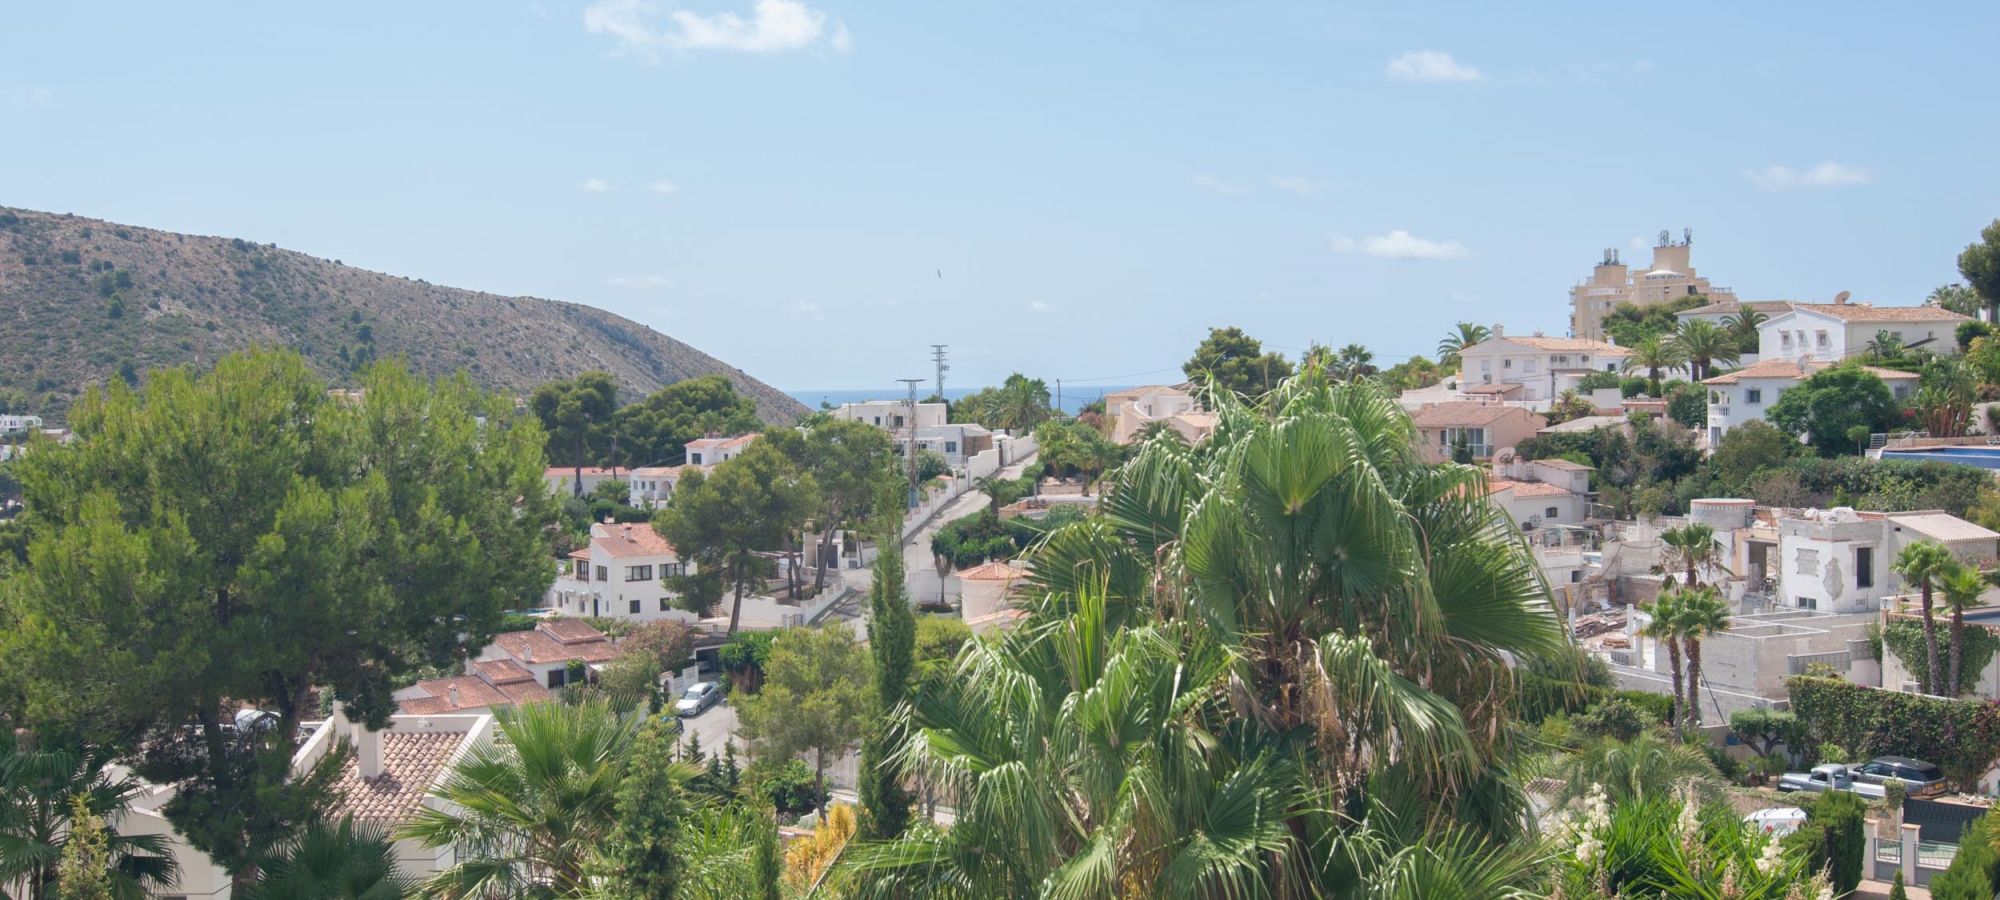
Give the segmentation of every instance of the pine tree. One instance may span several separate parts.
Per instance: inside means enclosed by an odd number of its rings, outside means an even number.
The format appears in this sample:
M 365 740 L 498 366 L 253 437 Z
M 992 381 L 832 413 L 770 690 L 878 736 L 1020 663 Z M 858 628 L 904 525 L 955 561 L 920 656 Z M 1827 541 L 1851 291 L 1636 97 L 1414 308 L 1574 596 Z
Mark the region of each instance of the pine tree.
M 740 790 L 741 776 L 741 770 L 738 763 L 733 740 L 726 740 L 724 752 L 724 764 L 723 769 L 725 778 L 724 785 L 728 794 L 733 796 Z
M 677 849 L 689 808 L 684 788 L 694 771 L 688 763 L 673 761 L 673 739 L 666 726 L 656 721 L 643 727 L 634 738 L 623 779 L 617 790 L 615 824 L 602 857 L 615 895 L 630 900 L 673 900 L 686 864 Z
M 1907 900 L 1907 894 L 1901 868 L 1895 869 L 1887 900 Z
M 780 900 L 783 868 L 778 842 L 777 828 L 774 820 L 766 821 L 760 816 L 752 856 L 753 894 L 754 900 Z
M 915 642 L 915 616 L 906 592 L 899 514 L 901 506 L 891 491 L 884 491 L 880 508 L 876 557 L 870 594 L 869 637 L 874 664 L 877 700 L 882 713 L 864 739 L 858 792 L 863 810 L 861 833 L 868 838 L 882 840 L 898 837 L 910 824 L 912 796 L 903 785 L 902 773 L 890 758 L 901 735 L 895 730 L 891 713 L 905 698 L 912 673 Z
M 706 758 L 700 744 L 699 734 L 690 731 L 681 756 L 681 760 L 696 766 L 702 765 Z

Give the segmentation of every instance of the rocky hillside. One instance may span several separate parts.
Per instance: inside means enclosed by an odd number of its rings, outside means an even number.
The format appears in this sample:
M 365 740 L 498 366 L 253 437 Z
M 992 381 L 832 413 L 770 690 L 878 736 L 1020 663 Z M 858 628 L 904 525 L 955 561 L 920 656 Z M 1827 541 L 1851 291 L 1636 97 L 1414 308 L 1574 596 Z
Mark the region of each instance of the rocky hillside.
M 63 215 L 0 207 L 0 412 L 21 411 L 57 417 L 89 386 L 156 367 L 208 364 L 221 355 L 252 345 L 293 347 L 334 384 L 345 384 L 370 360 L 402 354 L 421 372 L 434 377 L 464 368 L 482 385 L 525 395 L 541 383 L 593 370 L 610 371 L 621 384 L 621 402 L 632 402 L 667 384 L 704 374 L 721 373 L 757 402 L 766 422 L 788 423 L 807 412 L 798 402 L 730 365 L 630 320 L 588 306 L 528 297 L 508 297 L 432 285 L 241 240 L 176 234 Z

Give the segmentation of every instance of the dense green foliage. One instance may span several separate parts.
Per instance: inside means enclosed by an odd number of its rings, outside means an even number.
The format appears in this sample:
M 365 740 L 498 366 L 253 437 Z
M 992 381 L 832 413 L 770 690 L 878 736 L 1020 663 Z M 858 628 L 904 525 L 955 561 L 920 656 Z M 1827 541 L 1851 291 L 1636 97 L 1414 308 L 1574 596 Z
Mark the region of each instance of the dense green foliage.
M 869 651 L 872 659 L 876 700 L 880 710 L 893 710 L 904 702 L 914 679 L 919 628 L 907 590 L 901 542 L 901 517 L 893 514 L 900 509 L 892 492 L 881 499 L 876 543 L 881 549 L 874 563 L 869 598 Z M 897 837 L 910 826 L 912 798 L 907 788 L 902 765 L 891 756 L 903 739 L 892 716 L 877 716 L 867 726 L 862 749 L 862 764 L 857 787 L 862 813 L 858 831 L 865 837 L 878 840 Z
M 1020 518 L 1003 520 L 987 509 L 946 524 L 933 535 L 931 545 L 932 555 L 948 560 L 954 570 L 966 568 L 986 561 L 1011 559 L 1029 546 L 1040 534 L 1031 521 Z
M 1900 755 L 1937 762 L 1950 780 L 1962 785 L 1973 785 L 2000 757 L 2000 707 L 1979 701 L 1947 699 L 1859 686 L 1837 679 L 1796 676 L 1788 680 L 1792 709 L 1805 730 L 1807 746 L 1832 743 L 1862 758 L 1880 755 Z
M 1722 896 L 1742 900 L 1778 900 L 1819 896 L 1820 878 L 1807 868 L 1802 855 L 1792 854 L 1766 858 L 1765 849 L 1772 838 L 1755 829 L 1744 828 L 1734 807 L 1718 801 L 1699 805 L 1675 797 L 1653 797 L 1611 805 L 1586 804 L 1587 812 L 1567 829 L 1555 877 L 1563 897 L 1652 897 L 1664 900 L 1713 900 Z
M 1706 305 L 1709 301 L 1705 295 L 1690 295 L 1667 302 L 1642 307 L 1627 303 L 1621 304 L 1605 317 L 1602 324 L 1605 334 L 1621 347 L 1635 347 L 1650 338 L 1669 339 L 1679 325 L 1676 313 Z
M 1909 673 L 1920 674 L 1927 670 L 1927 648 L 1921 623 L 1905 618 L 1891 618 L 1882 629 L 1882 639 L 1886 649 L 1893 653 Z M 1957 695 L 1972 691 L 2000 644 L 2000 638 L 1984 627 L 1972 627 L 1963 631 L 1963 665 L 1960 672 Z M 1948 678 L 1940 677 L 1940 684 L 1948 683 Z
M 1784 391 L 1767 409 L 1766 418 L 1775 427 L 1806 440 L 1823 458 L 1855 453 L 1859 450 L 1851 434 L 1854 429 L 1864 428 L 1871 432 L 1885 432 L 1902 424 L 1904 414 L 1887 385 L 1878 375 L 1855 366 L 1836 366 L 1813 374 L 1797 385 Z
M 685 473 L 670 505 L 661 510 L 654 523 L 655 530 L 673 546 L 681 560 L 693 563 L 698 574 L 683 581 L 682 599 L 703 608 L 710 597 L 719 596 L 718 586 L 733 590 L 729 630 L 733 635 L 739 627 L 743 594 L 753 582 L 774 570 L 774 564 L 762 554 L 788 545 L 820 502 L 817 482 L 768 440 L 761 438 L 708 472 Z M 693 610 L 706 616 L 707 608 Z
M 1946 871 L 1934 877 L 1928 887 L 1932 900 L 1991 900 L 2000 884 L 2000 855 L 1993 846 L 1995 819 L 1990 812 L 1973 821 L 1962 834 L 1957 854 Z
M 1835 895 L 1842 896 L 1854 890 L 1863 877 L 1866 840 L 1864 819 L 1868 810 L 1867 803 L 1857 794 L 1841 790 L 1802 796 L 1798 802 L 1807 812 L 1807 822 L 1783 840 L 1788 849 L 1795 848 L 1806 861 L 1807 871 L 1828 873 Z
M 814 628 L 795 628 L 782 631 L 772 643 L 763 683 L 757 694 L 734 701 L 743 737 L 751 743 L 760 759 L 790 759 L 806 751 L 813 754 L 815 777 L 823 797 L 825 769 L 832 759 L 856 746 L 877 709 L 869 651 L 857 643 L 852 628 L 842 621 Z
M 1195 382 L 1242 397 L 1259 398 L 1294 373 L 1293 364 L 1280 353 L 1264 351 L 1261 342 L 1236 327 L 1212 328 L 1182 369 L 1186 377 Z

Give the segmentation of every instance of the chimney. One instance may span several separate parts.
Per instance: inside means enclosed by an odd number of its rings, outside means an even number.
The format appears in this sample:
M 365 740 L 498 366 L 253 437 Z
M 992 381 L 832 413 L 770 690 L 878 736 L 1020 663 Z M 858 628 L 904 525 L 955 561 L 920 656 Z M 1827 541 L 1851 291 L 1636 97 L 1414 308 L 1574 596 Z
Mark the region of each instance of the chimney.
M 455 710 L 460 708 L 459 695 L 459 688 L 454 684 L 448 686 L 448 701 L 450 708 Z
M 1497 323 L 1491 327 L 1491 336 L 1494 338 L 1499 338 L 1504 337 L 1504 325 Z
M 365 725 L 356 724 L 354 734 L 354 741 L 357 753 L 357 764 L 359 773 L 365 780 L 380 777 L 384 772 L 384 731 L 368 729 Z
M 524 645 L 523 656 L 523 660 L 528 663 L 534 663 L 532 644 Z

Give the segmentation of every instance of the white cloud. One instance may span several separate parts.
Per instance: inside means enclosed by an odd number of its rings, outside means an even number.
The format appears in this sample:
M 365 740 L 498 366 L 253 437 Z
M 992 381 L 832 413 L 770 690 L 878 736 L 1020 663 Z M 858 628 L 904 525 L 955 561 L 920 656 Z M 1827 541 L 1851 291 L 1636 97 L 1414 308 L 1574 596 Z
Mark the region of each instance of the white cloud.
M 1420 82 L 1466 82 L 1483 80 L 1485 76 L 1477 68 L 1457 62 L 1449 54 L 1435 51 L 1410 52 L 1391 60 L 1386 67 L 1386 74 L 1390 79 Z
M 587 192 L 596 193 L 603 193 L 610 191 L 610 185 L 607 181 L 597 178 L 588 178 L 582 184 L 582 189 Z
M 1760 170 L 1747 170 L 1743 173 L 1758 187 L 1765 190 L 1780 190 L 1800 188 L 1816 188 L 1846 186 L 1865 184 L 1874 181 L 1874 173 L 1864 168 L 1827 161 L 1806 170 L 1797 170 L 1781 165 L 1772 165 Z
M 1333 185 L 1327 182 L 1303 177 L 1287 176 L 1273 176 L 1268 180 L 1273 187 L 1292 192 L 1302 197 L 1309 197 L 1315 194 L 1331 189 Z
M 1361 253 L 1375 258 L 1443 260 L 1463 258 L 1471 255 L 1467 247 L 1456 241 L 1434 241 L 1417 237 L 1399 228 L 1384 235 L 1368 235 L 1358 239 L 1339 233 L 1333 235 L 1329 244 L 1334 251 L 1344 253 Z
M 1031 311 L 1040 312 L 1051 312 L 1055 310 L 1055 306 L 1044 301 L 1037 300 L 1029 302 L 1028 307 Z
M 1206 175 L 1197 175 L 1192 180 L 1193 184 L 1216 192 L 1224 195 L 1235 196 L 1249 193 L 1252 189 L 1250 185 L 1230 182 Z
M 606 279 L 610 285 L 622 287 L 659 287 L 671 285 L 671 280 L 665 276 L 655 275 L 641 275 L 637 276 L 617 276 Z
M 599 0 L 584 8 L 584 25 L 590 33 L 610 35 L 618 41 L 622 50 L 649 53 L 665 50 L 721 50 L 757 53 L 786 52 L 807 49 L 824 44 L 840 54 L 852 50 L 852 38 L 843 23 L 799 0 L 755 0 L 750 18 L 727 11 L 704 15 L 686 10 L 673 10 L 666 15 L 670 24 L 660 28 L 656 23 L 658 4 L 651 0 Z
M 648 184 L 648 190 L 657 193 L 667 194 L 679 192 L 680 188 L 679 185 L 668 179 L 663 178 L 654 180 Z

